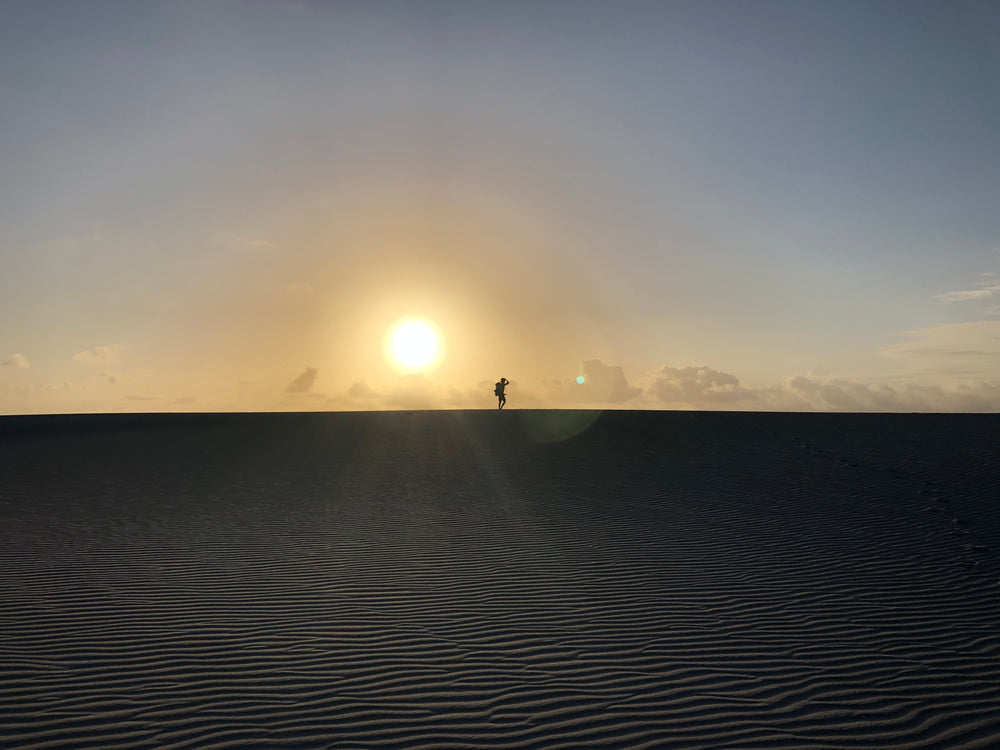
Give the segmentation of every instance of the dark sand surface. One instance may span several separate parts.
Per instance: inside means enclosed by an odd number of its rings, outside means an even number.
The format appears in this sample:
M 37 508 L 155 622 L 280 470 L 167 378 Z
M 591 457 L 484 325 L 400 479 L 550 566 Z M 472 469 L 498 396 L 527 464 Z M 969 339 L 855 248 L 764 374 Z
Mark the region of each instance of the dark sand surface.
M 312 414 L 11 417 L 0 419 L 0 746 L 22 748 L 502 748 L 1000 748 L 1000 416 L 488 411 Z

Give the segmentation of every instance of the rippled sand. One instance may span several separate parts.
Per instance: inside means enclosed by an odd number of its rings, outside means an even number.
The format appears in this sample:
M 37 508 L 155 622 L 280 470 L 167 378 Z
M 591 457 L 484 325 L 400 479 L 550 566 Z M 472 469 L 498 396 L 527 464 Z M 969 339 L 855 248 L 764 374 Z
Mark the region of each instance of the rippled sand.
M 335 414 L 11 417 L 0 420 L 0 746 L 23 748 L 435 748 L 988 748 L 1000 746 L 1000 418 L 995 415 L 817 415 L 609 412 L 456 411 Z

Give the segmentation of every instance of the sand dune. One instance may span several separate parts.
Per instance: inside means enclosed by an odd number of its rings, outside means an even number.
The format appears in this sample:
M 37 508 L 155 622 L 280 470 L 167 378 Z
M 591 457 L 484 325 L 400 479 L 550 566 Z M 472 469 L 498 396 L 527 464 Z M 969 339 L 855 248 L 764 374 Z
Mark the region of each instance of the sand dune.
M 1000 469 L 995 442 L 1000 422 L 997 415 L 832 415 L 493 411 L 256 415 L 9 417 L 0 420 L 0 746 L 22 748 L 589 748 L 1000 748 Z

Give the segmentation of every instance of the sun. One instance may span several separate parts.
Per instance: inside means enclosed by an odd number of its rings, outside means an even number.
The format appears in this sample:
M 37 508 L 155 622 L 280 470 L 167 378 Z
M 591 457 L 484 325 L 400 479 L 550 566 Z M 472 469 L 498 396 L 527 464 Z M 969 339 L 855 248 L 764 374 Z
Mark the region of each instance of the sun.
M 387 339 L 387 353 L 391 361 L 399 368 L 405 371 L 419 371 L 436 363 L 440 356 L 441 346 L 440 336 L 435 326 L 429 321 L 419 318 L 407 318 L 395 323 L 390 330 Z

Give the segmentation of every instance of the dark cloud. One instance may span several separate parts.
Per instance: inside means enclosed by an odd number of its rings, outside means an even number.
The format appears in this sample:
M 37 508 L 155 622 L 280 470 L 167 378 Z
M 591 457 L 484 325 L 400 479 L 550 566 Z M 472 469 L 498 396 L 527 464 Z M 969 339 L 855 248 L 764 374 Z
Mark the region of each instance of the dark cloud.
M 312 389 L 317 377 L 318 373 L 317 369 L 313 367 L 307 367 L 304 371 L 293 380 L 285 389 L 286 393 L 300 394 L 309 393 Z

